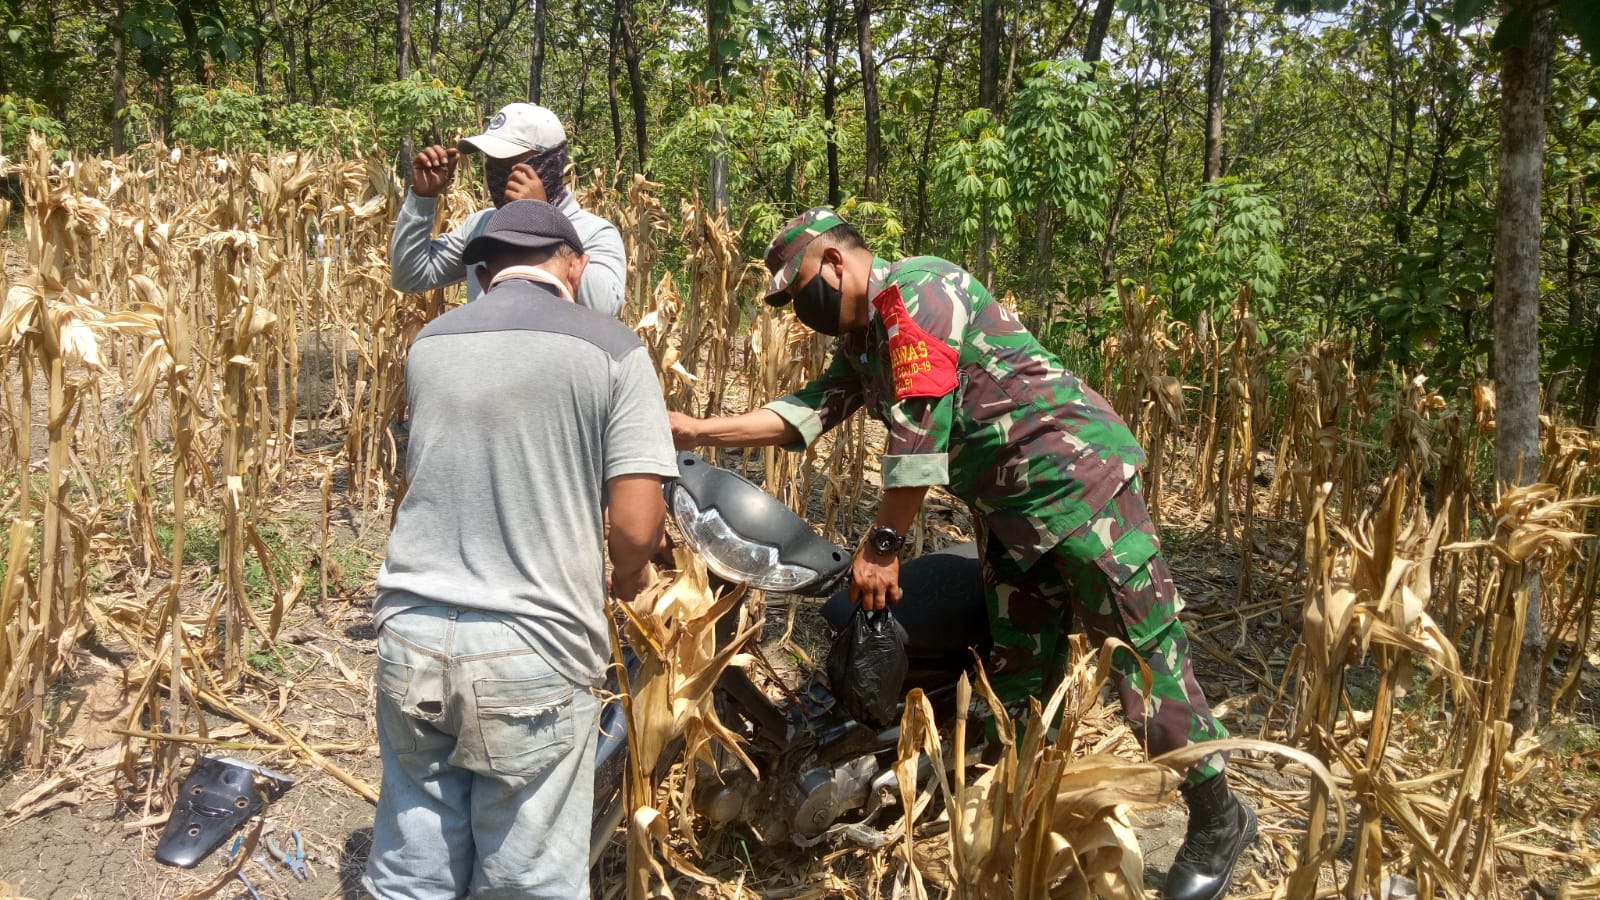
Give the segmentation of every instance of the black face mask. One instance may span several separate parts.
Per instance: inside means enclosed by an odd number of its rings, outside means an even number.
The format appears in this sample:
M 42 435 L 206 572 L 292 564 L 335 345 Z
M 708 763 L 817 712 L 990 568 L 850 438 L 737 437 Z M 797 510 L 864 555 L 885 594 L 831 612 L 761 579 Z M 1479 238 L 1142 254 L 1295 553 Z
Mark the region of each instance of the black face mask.
M 504 195 L 510 175 L 515 164 L 522 161 L 510 161 L 504 162 L 496 160 L 492 162 L 486 161 L 485 170 L 486 185 L 493 204 L 497 208 L 504 206 L 506 202 Z
M 796 315 L 801 322 L 816 332 L 830 336 L 841 334 L 842 290 L 829 284 L 823 279 L 820 266 L 818 272 L 795 294 L 794 307 Z

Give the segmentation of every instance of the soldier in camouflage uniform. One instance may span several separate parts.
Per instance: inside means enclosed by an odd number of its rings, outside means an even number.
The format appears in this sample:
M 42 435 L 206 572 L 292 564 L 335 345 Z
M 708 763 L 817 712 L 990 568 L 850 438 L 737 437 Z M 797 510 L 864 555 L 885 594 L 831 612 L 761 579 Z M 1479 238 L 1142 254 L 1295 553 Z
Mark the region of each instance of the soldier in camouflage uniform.
M 969 273 L 942 258 L 918 257 L 891 264 L 868 251 L 859 234 L 828 207 L 818 207 L 790 222 L 771 243 L 764 260 L 773 276 L 766 301 L 777 306 L 793 301 L 800 321 L 817 331 L 841 337 L 827 371 L 797 392 L 742 415 L 699 420 L 673 413 L 672 424 L 679 447 L 773 445 L 801 450 L 864 405 L 888 427 L 882 463 L 883 502 L 852 568 L 851 598 L 873 609 L 898 601 L 899 549 L 929 487 L 942 486 L 971 504 L 978 525 L 994 648 L 990 666 L 994 687 L 1009 704 L 1046 693 L 1066 669 L 1068 627 L 1076 617 L 1096 643 L 1115 636 L 1135 648 L 1151 674 L 1147 685 L 1134 655 L 1121 649 L 1112 657 L 1125 713 L 1153 754 L 1225 736 L 1194 677 L 1179 611 L 1182 607 L 1140 489 L 1138 469 L 1146 460 L 1129 429 L 1102 397 L 1084 385 Z M 1223 896 L 1234 864 L 1255 831 L 1255 814 L 1228 790 L 1220 753 L 1191 770 L 1183 790 L 1191 812 L 1188 834 L 1162 895 L 1183 900 Z

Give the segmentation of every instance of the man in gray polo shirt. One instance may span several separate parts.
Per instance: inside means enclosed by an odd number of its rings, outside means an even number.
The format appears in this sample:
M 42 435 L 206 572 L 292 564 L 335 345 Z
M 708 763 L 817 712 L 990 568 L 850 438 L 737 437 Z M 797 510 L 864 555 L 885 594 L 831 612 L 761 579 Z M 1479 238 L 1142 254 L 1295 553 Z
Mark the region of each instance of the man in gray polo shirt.
M 462 252 L 466 264 L 483 263 L 480 299 L 445 313 L 424 328 L 410 349 L 405 375 L 413 423 L 406 461 L 410 484 L 399 508 L 377 584 L 374 621 L 378 634 L 377 719 L 383 778 L 365 884 L 379 898 L 586 897 L 598 702 L 592 693 L 610 659 L 604 551 L 610 549 L 612 594 L 629 600 L 641 589 L 665 519 L 661 481 L 676 474 L 674 449 L 656 373 L 639 338 L 612 317 L 573 304 L 591 267 L 570 219 L 543 201 L 522 200 L 500 208 Z
M 570 220 L 591 261 L 576 295 L 577 304 L 615 317 L 621 311 L 627 274 L 624 245 L 614 224 L 581 208 L 562 178 L 569 156 L 567 138 L 559 118 L 547 108 L 529 103 L 511 103 L 494 115 L 485 133 L 459 141 L 457 150 L 434 145 L 418 153 L 412 162 L 412 186 L 397 217 L 390 247 L 391 283 L 398 290 L 412 292 L 436 289 L 466 280 L 468 301 L 476 300 L 480 292 L 476 277 L 469 277 L 462 255 L 464 247 L 484 230 L 494 209 L 521 198 L 549 201 Z M 453 181 L 461 152 L 484 154 L 485 177 L 493 206 L 476 212 L 453 229 L 434 238 L 432 233 L 437 201 Z

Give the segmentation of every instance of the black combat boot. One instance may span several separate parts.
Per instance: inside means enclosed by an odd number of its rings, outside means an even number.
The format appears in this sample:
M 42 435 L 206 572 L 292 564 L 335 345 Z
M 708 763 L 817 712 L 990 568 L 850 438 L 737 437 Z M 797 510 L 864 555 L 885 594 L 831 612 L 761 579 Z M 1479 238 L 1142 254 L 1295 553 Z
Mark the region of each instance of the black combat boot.
M 1199 783 L 1180 786 L 1190 811 L 1186 837 L 1169 871 L 1161 897 L 1165 900 L 1216 900 L 1225 896 L 1231 883 L 1233 870 L 1245 847 L 1256 838 L 1257 816 L 1251 808 L 1238 800 L 1228 787 L 1225 773 Z

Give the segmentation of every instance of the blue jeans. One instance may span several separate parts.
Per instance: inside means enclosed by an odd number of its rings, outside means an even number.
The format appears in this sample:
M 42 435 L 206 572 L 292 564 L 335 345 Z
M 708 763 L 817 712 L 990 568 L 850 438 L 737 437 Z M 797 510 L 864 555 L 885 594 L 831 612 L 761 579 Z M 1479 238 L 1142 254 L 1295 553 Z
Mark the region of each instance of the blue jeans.
M 402 610 L 386 621 L 378 637 L 377 726 L 383 775 L 365 887 L 381 900 L 444 900 L 448 898 L 587 898 L 598 701 L 587 687 L 552 669 L 542 656 L 498 614 L 441 606 Z

